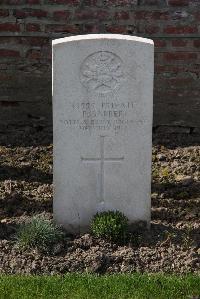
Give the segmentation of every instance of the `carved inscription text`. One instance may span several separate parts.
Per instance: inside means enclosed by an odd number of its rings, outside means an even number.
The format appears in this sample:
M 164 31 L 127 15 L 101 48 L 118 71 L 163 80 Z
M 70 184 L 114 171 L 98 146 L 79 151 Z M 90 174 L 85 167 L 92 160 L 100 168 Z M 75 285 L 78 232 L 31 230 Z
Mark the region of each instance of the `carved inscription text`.
M 114 131 L 117 135 L 120 131 L 124 131 L 132 127 L 136 124 L 139 125 L 145 121 L 137 118 L 136 107 L 135 103 L 131 101 L 123 102 L 124 103 L 117 102 L 91 101 L 89 102 L 68 102 L 68 110 L 71 111 L 70 114 L 71 117 L 66 119 L 64 118 L 59 121 L 64 124 L 66 128 L 84 131 L 96 131 L 103 132 Z

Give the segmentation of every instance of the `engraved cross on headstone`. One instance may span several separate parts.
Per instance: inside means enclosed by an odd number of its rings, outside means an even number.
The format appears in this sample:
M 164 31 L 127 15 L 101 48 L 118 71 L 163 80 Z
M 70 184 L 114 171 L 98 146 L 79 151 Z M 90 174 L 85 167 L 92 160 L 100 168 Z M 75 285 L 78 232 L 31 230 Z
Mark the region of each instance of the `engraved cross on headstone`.
M 103 203 L 105 201 L 104 194 L 104 166 L 105 162 L 120 162 L 124 160 L 124 157 L 114 158 L 115 157 L 105 158 L 104 151 L 105 137 L 107 136 L 100 136 L 100 157 L 94 158 L 87 158 L 81 157 L 81 160 L 84 162 L 89 163 L 93 163 L 100 162 L 100 201 Z

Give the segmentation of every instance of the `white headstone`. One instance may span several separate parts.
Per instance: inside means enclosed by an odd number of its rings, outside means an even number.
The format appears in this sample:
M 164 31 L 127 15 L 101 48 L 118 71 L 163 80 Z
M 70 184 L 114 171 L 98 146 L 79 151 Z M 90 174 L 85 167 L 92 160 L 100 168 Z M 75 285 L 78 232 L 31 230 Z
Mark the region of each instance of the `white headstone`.
M 150 222 L 150 194 L 151 172 L 152 128 L 153 93 L 153 61 L 154 49 L 152 40 L 132 36 L 104 34 L 67 37 L 53 41 L 53 111 L 54 145 L 54 216 L 56 220 L 71 232 L 86 231 L 92 217 L 97 211 L 118 210 L 122 212 L 129 218 L 130 224 L 140 220 Z

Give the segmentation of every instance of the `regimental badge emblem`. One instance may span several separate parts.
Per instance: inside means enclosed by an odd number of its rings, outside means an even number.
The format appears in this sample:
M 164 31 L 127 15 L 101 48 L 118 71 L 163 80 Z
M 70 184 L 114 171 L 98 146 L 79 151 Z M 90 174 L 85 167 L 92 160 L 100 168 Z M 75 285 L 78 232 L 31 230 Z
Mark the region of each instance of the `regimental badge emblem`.
M 105 51 L 100 51 L 92 54 L 87 57 L 83 62 L 80 69 L 80 80 L 84 87 L 89 91 L 103 94 L 106 93 L 111 92 L 119 88 L 125 78 L 124 73 L 123 67 L 123 63 L 120 57 L 115 54 L 111 52 Z

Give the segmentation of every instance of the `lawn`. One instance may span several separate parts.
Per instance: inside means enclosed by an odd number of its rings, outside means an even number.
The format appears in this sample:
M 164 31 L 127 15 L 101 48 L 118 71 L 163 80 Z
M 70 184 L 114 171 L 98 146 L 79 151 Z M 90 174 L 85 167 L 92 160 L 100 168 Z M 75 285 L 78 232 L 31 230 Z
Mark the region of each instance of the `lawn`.
M 177 276 L 173 275 L 149 274 L 141 274 L 123 275 L 123 274 L 99 276 L 95 275 L 68 274 L 64 276 L 0 276 L 0 299 L 35 299 L 39 299 L 46 298 L 50 299 L 54 298 L 59 299 L 96 299 L 100 298 L 113 299 L 128 299 L 157 298 L 162 299 L 166 298 L 171 299 L 181 298 L 190 299 L 200 298 L 200 276 L 194 275 Z

